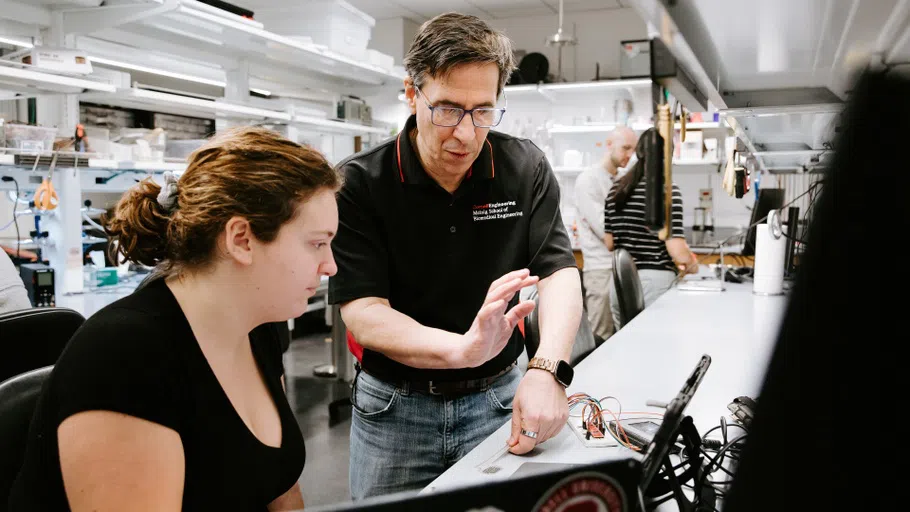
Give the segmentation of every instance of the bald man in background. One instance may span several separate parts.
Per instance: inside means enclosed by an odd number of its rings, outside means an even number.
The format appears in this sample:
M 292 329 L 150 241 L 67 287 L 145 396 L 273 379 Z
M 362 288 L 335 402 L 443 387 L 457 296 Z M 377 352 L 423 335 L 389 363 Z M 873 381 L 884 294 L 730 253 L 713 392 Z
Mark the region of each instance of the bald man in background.
M 605 244 L 604 219 L 605 201 L 620 168 L 625 168 L 634 153 L 638 138 L 634 131 L 624 126 L 615 129 L 609 134 L 606 143 L 606 154 L 601 164 L 584 171 L 576 178 L 575 191 L 575 202 L 578 214 L 577 219 L 577 229 L 583 257 L 583 281 L 585 292 L 585 306 L 590 323 L 595 334 L 606 341 L 615 331 L 611 310 L 609 289 L 612 285 L 612 254 Z

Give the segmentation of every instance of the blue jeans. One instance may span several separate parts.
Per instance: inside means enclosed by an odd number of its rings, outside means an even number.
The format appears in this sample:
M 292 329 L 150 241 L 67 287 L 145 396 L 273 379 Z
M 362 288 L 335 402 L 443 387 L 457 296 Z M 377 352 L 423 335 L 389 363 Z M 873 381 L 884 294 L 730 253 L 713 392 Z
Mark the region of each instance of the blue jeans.
M 420 489 L 426 486 L 505 423 L 511 420 L 512 403 L 522 372 L 516 367 L 492 383 L 488 388 L 467 395 L 452 397 L 433 395 L 395 386 L 362 371 L 357 374 L 352 389 L 353 408 L 350 449 L 350 487 L 353 500 L 390 493 Z

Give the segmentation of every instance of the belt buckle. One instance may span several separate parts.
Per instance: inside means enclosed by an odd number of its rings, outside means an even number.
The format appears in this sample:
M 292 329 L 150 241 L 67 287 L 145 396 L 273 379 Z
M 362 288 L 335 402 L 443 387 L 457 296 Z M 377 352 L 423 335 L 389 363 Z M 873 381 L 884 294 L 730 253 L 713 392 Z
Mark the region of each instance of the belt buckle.
M 442 395 L 438 391 L 433 381 L 431 379 L 428 384 L 428 390 L 429 394 L 434 395 Z

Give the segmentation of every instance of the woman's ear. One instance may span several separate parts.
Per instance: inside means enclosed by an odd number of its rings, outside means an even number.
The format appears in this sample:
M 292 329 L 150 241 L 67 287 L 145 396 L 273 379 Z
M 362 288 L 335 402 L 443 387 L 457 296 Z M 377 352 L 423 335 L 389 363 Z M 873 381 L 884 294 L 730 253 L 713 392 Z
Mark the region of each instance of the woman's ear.
M 242 217 L 233 217 L 225 224 L 224 235 L 224 246 L 226 255 L 238 263 L 244 265 L 248 265 L 252 264 L 253 258 L 252 252 L 253 234 L 248 220 Z

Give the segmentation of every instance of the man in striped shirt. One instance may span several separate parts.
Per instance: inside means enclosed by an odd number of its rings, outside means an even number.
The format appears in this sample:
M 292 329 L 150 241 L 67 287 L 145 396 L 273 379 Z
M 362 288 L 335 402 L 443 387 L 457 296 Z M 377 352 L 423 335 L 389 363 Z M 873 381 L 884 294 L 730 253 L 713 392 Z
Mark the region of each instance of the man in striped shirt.
M 607 198 L 605 206 L 605 241 L 610 251 L 619 246 L 626 249 L 635 260 L 644 295 L 645 308 L 672 286 L 677 276 L 677 272 L 697 273 L 697 260 L 686 242 L 683 225 L 683 205 L 680 191 L 675 182 L 672 187 L 671 238 L 661 242 L 656 232 L 652 232 L 645 223 L 645 200 L 646 180 L 643 174 L 642 145 L 640 141 L 638 149 L 640 159 L 630 171 L 614 184 Z M 617 328 L 622 327 L 619 323 L 619 307 L 615 289 L 611 287 L 611 307 Z

